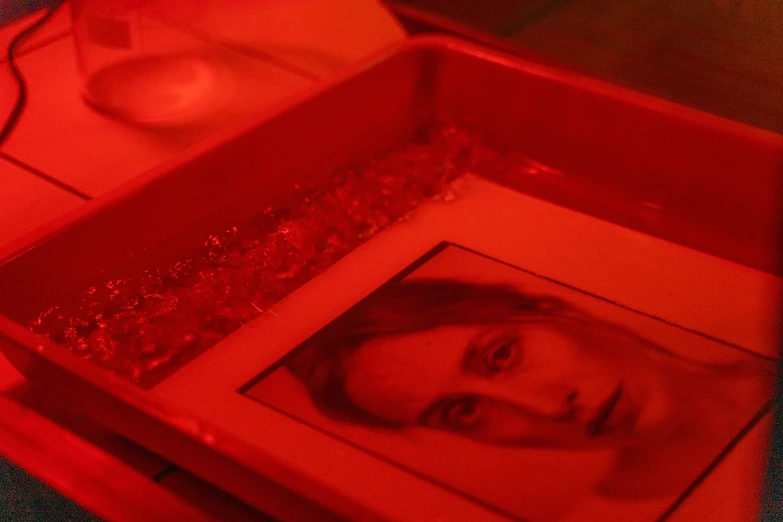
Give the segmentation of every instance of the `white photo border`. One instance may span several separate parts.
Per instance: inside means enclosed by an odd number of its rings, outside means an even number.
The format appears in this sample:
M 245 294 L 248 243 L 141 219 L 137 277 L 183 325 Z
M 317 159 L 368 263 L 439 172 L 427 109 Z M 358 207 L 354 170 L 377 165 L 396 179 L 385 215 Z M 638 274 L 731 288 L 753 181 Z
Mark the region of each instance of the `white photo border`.
M 362 306 L 366 300 L 385 288 L 399 283 L 446 249 L 453 247 L 520 271 L 546 281 L 577 292 L 620 308 L 629 313 L 637 314 L 698 336 L 744 353 L 752 357 L 758 357 L 774 362 L 775 358 L 752 351 L 743 347 L 638 310 L 579 288 L 497 259 L 455 243 L 444 241 L 406 267 L 367 296 L 346 310 L 340 316 Z M 406 466 L 392 459 L 321 427 L 315 425 L 291 413 L 248 394 L 253 387 L 283 366 L 287 361 L 303 348 L 307 341 L 303 341 L 258 375 L 236 390 L 236 392 L 265 407 L 289 418 L 311 429 L 413 475 L 428 481 L 452 493 L 456 494 L 489 510 L 516 521 L 524 520 L 496 506 L 426 474 Z M 656 520 L 663 521 L 676 510 L 699 485 L 720 463 L 751 429 L 757 425 L 771 410 L 774 401 L 770 397 L 746 422 L 742 427 L 723 448 L 719 450 L 692 482 L 679 494 L 668 508 Z M 330 322 L 317 331 L 316 335 L 329 326 Z

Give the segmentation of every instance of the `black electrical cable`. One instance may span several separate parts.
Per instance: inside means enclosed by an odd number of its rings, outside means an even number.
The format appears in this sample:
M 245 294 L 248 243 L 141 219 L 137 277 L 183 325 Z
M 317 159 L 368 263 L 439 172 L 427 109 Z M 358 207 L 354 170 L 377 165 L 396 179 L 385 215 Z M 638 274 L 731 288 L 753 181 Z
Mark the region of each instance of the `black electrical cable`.
M 7 50 L 7 60 L 9 68 L 16 81 L 18 88 L 18 95 L 12 111 L 0 130 L 0 146 L 1 148 L 15 128 L 24 110 L 27 99 L 27 86 L 24 78 L 15 61 L 15 56 L 17 48 L 28 38 L 47 22 L 64 2 L 62 0 L 58 0 L 55 4 L 49 7 L 43 17 L 20 32 L 10 43 Z

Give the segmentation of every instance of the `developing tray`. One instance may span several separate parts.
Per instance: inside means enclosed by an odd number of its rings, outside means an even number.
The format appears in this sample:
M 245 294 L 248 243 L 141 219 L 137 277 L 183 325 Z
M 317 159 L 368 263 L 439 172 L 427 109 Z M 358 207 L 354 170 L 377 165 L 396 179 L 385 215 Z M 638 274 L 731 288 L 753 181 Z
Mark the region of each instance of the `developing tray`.
M 271 514 L 282 518 L 349 515 L 327 497 L 304 499 L 291 491 L 294 480 L 237 441 L 209 427 L 216 439 L 204 441 L 206 426 L 154 399 L 147 392 L 52 343 L 36 338 L 27 325 L 58 298 L 62 291 L 99 276 L 108 279 L 176 259 L 210 234 L 289 196 L 295 184 L 317 185 L 338 167 L 366 160 L 381 151 L 409 140 L 419 129 L 439 121 L 467 122 L 497 148 L 514 151 L 565 174 L 558 176 L 524 175 L 503 181 L 520 191 L 599 218 L 779 276 L 780 171 L 783 166 L 783 137 L 559 69 L 533 63 L 448 37 L 415 37 L 358 65 L 254 121 L 201 144 L 0 252 L 0 348 L 20 371 L 46 389 L 74 401 L 110 427 Z

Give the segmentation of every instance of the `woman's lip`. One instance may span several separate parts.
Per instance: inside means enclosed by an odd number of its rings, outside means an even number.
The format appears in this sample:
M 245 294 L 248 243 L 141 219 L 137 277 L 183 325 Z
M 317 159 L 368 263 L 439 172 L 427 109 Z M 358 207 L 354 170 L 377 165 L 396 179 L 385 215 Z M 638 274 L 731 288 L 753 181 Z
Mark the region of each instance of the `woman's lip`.
M 591 437 L 596 436 L 600 431 L 605 422 L 610 418 L 623 393 L 623 387 L 622 383 L 619 383 L 616 389 L 601 403 L 596 414 L 586 425 L 586 432 Z

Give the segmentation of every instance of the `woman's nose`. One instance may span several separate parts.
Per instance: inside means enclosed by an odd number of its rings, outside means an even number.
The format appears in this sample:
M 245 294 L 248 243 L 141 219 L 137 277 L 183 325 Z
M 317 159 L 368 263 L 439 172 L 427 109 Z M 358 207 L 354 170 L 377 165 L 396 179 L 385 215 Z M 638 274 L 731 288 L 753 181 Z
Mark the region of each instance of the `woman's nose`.
M 497 399 L 517 407 L 533 415 L 560 420 L 567 420 L 575 415 L 577 399 L 579 394 L 576 388 L 566 385 L 547 383 L 539 385 L 506 385 L 499 383 L 493 393 Z

